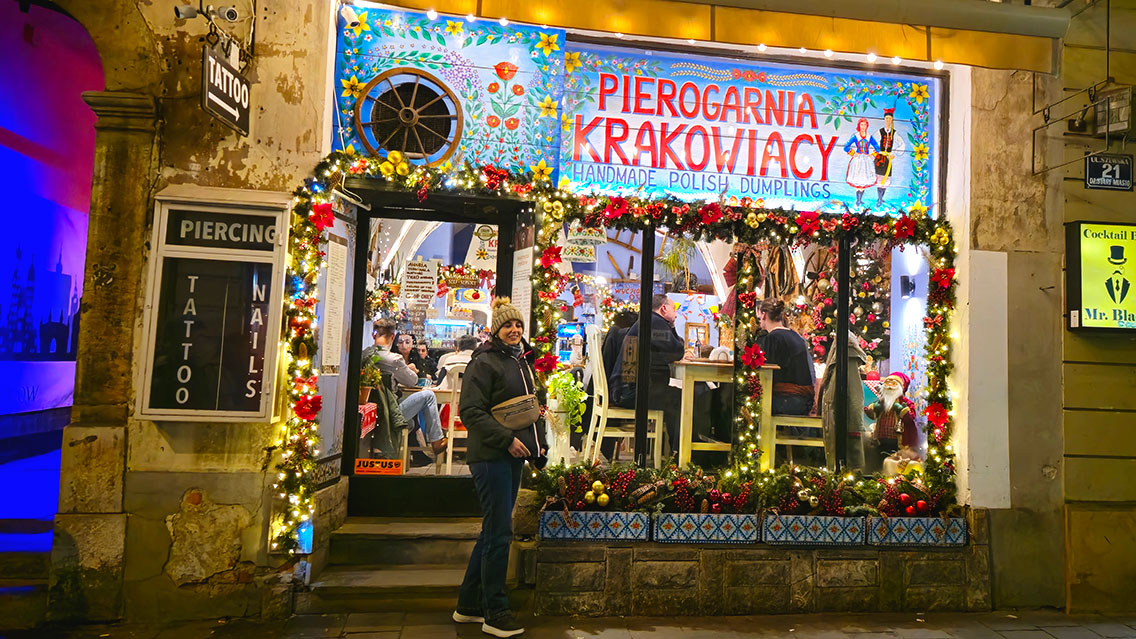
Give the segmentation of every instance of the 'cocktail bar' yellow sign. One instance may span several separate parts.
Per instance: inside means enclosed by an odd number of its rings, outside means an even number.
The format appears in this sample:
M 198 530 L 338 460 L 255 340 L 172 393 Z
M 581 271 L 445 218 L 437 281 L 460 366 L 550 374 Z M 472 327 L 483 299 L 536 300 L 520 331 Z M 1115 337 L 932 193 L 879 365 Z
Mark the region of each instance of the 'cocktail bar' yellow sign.
M 1066 273 L 1068 328 L 1075 329 L 1136 330 L 1136 225 L 1083 222 L 1075 222 L 1067 224 L 1067 256 Z

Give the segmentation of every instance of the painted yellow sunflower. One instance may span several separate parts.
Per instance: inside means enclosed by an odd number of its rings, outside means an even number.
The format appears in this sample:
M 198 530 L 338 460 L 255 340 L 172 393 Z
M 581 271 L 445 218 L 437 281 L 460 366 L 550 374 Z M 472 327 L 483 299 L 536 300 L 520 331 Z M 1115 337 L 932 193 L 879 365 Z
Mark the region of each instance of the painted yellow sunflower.
M 913 152 L 913 156 L 915 160 L 922 160 L 928 158 L 928 146 L 922 143 L 918 143 L 914 145 Z
M 350 28 L 353 30 L 355 36 L 358 37 L 362 32 L 371 30 L 367 20 L 367 12 L 359 12 L 357 15 L 358 24 Z
M 549 179 L 553 169 L 552 167 L 547 165 L 544 159 L 541 159 L 536 165 L 529 165 L 533 173 L 534 180 L 539 181 L 544 181 Z
M 918 85 L 913 85 L 910 93 L 909 98 L 919 104 L 922 104 L 924 99 L 929 99 L 929 95 L 927 85 L 917 84 Z
M 566 132 L 570 130 L 572 125 L 572 121 L 567 114 L 563 114 L 561 118 L 562 122 L 562 130 Z
M 341 79 L 341 83 L 343 87 L 342 97 L 353 97 L 357 98 L 360 94 L 363 88 L 363 84 L 358 81 L 357 76 L 353 75 L 348 79 Z
M 447 25 L 445 29 L 446 33 L 456 36 L 463 34 L 463 26 L 462 22 L 458 21 L 447 21 Z
M 559 35 L 553 34 L 544 34 L 540 34 L 540 39 L 536 46 L 536 48 L 544 52 L 546 56 L 551 55 L 553 51 L 558 51 L 559 47 L 557 41 Z
M 571 73 L 577 68 L 581 66 L 580 59 L 580 52 L 567 52 L 565 55 L 565 59 L 564 64 L 566 73 Z
M 555 117 L 557 110 L 557 103 L 549 96 L 545 96 L 544 100 L 539 105 L 541 112 L 539 117 Z

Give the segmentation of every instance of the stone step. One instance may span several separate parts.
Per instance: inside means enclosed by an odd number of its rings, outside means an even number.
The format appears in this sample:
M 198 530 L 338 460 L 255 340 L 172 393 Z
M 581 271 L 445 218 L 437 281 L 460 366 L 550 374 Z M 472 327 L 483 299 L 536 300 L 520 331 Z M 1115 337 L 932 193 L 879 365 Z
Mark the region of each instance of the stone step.
M 480 532 L 481 520 L 470 518 L 384 518 L 350 517 L 338 530 L 331 532 L 329 558 L 330 565 L 350 566 L 465 565 Z
M 297 613 L 410 612 L 448 611 L 454 608 L 466 568 L 464 564 L 401 566 L 330 566 L 311 585 L 309 591 L 296 593 L 295 608 Z M 512 588 L 514 584 L 510 581 L 510 599 L 515 609 L 523 609 L 531 598 L 531 592 Z
M 43 622 L 46 614 L 48 597 L 48 579 L 17 579 L 8 577 L 0 579 L 0 630 L 10 630 L 31 628 Z
M 0 577 L 7 579 L 41 579 L 45 580 L 48 578 L 50 563 L 50 553 L 46 552 L 22 551 L 0 551 Z M 0 544 L 4 540 L 0 536 Z

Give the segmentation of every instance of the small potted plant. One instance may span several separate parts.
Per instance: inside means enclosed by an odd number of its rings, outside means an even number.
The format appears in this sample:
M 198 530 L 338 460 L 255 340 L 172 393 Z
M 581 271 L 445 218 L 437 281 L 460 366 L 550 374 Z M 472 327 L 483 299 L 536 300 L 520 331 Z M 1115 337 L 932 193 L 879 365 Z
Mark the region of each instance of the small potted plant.
M 361 370 L 359 386 L 359 404 L 367 403 L 372 389 L 382 384 L 382 378 L 381 373 L 378 367 L 376 358 L 372 358 L 370 362 L 366 363 Z
M 568 463 L 569 433 L 573 431 L 579 432 L 582 418 L 586 408 L 585 403 L 587 396 L 581 383 L 569 371 L 563 370 L 548 377 L 548 405 L 550 414 L 549 425 L 551 435 L 548 456 L 550 463 Z

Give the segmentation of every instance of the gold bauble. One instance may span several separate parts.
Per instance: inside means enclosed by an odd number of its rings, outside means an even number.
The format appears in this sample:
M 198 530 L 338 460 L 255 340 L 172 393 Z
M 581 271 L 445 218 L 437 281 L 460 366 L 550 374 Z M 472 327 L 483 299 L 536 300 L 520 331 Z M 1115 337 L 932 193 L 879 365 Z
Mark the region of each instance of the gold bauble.
M 767 219 L 767 215 L 764 213 L 757 213 L 756 218 L 757 216 L 758 223 L 763 222 Z
M 827 325 L 831 325 L 832 321 L 832 318 L 830 317 L 826 318 L 825 319 L 825 324 Z
M 606 507 L 610 500 L 609 494 L 600 494 L 596 499 L 596 504 L 600 507 Z
M 752 212 L 747 214 L 745 220 L 746 224 L 752 228 L 756 228 L 760 225 L 761 221 L 756 213 Z
M 593 491 L 589 491 L 585 493 L 584 498 L 585 503 L 590 504 L 594 503 L 596 500 L 596 496 Z
M 882 321 L 882 327 L 886 329 L 889 328 L 889 323 L 888 321 L 884 321 L 883 323 Z
M 597 496 L 603 494 L 605 489 L 604 485 L 601 481 L 597 480 L 592 484 L 592 489 Z
M 810 506 L 816 508 L 819 504 L 819 499 L 814 496 L 809 498 L 809 502 Z
M 863 298 L 867 297 L 866 296 L 866 292 L 862 291 L 861 290 L 858 294 L 858 297 Z
M 827 290 L 830 286 L 829 280 L 825 279 L 821 279 L 817 281 L 817 286 L 822 290 Z

